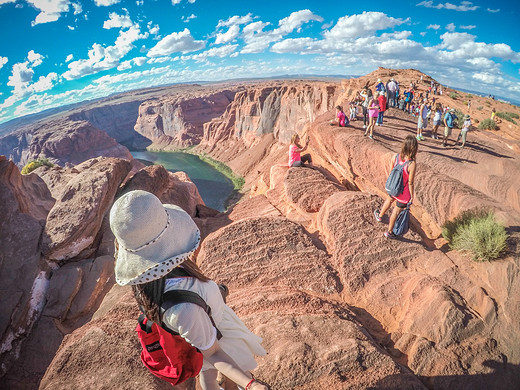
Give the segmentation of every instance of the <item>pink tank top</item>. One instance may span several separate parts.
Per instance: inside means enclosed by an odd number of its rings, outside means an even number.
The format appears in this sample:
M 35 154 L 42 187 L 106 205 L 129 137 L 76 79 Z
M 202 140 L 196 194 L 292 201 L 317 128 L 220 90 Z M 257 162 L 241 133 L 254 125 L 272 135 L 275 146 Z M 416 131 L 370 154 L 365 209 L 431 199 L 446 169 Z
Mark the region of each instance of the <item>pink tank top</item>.
M 298 147 L 296 145 L 292 144 L 289 147 L 289 155 L 288 166 L 291 167 L 294 162 L 297 161 L 301 161 L 301 157 L 299 152 L 297 152 Z
M 408 164 L 403 170 L 403 180 L 404 188 L 403 193 L 393 198 L 396 200 L 402 203 L 407 203 L 411 200 L 411 196 L 408 183 L 409 183 L 409 168 L 410 164 Z M 394 166 L 398 163 L 401 165 L 405 164 L 405 163 L 410 160 L 402 160 L 400 155 L 399 160 L 394 162 Z

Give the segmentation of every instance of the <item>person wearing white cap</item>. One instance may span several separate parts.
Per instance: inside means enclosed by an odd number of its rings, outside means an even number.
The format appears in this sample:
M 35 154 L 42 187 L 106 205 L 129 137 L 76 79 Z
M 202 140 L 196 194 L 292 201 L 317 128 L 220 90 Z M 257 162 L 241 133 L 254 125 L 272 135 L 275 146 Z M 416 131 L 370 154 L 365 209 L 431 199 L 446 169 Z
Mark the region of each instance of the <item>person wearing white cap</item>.
M 469 114 L 466 114 L 463 118 L 464 122 L 460 133 L 457 139 L 457 145 L 461 139 L 462 140 L 462 144 L 461 144 L 460 148 L 464 148 L 466 141 L 467 136 L 467 132 L 471 129 L 472 125 L 471 119 Z
M 266 354 L 261 344 L 261 338 L 253 334 L 224 302 L 218 285 L 203 274 L 192 259 L 200 243 L 200 233 L 195 223 L 187 213 L 176 205 L 164 204 L 154 195 L 145 191 L 137 190 L 126 193 L 115 202 L 110 213 L 110 226 L 116 238 L 115 280 L 121 286 L 132 285 L 135 298 L 149 320 L 161 324 L 178 333 L 189 343 L 200 350 L 203 356 L 203 363 L 200 375 L 200 384 L 204 390 L 218 390 L 217 375 L 219 371 L 244 389 L 253 390 L 267 390 L 267 386 L 253 379 L 249 372 L 257 366 L 254 355 L 261 356 Z M 206 312 L 196 304 L 184 303 L 172 306 L 161 315 L 162 295 L 169 290 L 188 290 L 199 294 L 211 309 L 214 326 Z M 217 328 L 222 334 L 222 338 L 217 340 Z M 183 275 L 179 276 L 178 268 L 183 270 Z

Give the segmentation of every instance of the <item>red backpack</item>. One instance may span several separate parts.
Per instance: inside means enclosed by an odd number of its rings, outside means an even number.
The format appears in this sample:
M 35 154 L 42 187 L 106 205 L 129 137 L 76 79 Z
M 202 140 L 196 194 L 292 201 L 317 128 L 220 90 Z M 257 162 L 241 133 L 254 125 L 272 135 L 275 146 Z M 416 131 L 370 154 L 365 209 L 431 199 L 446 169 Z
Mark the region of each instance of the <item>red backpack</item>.
M 167 328 L 164 323 L 160 326 L 146 318 L 142 313 L 138 320 L 139 324 L 136 329 L 142 347 L 141 358 L 142 362 L 150 371 L 154 375 L 174 385 L 181 383 L 190 378 L 196 376 L 200 372 L 203 362 L 203 354 L 177 333 Z M 187 302 L 197 304 L 205 310 L 216 329 L 215 324 L 211 315 L 211 309 L 199 295 L 193 292 L 184 290 L 170 290 L 163 295 L 163 303 L 161 307 L 161 315 L 174 305 Z M 217 328 L 217 337 L 219 340 L 222 336 Z

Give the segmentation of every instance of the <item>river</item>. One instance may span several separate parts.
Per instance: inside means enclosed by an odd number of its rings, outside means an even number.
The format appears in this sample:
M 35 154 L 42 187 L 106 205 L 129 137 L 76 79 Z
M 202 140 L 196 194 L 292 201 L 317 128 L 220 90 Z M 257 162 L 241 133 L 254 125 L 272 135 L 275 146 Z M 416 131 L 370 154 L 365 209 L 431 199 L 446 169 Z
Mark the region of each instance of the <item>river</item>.
M 220 211 L 225 211 L 227 200 L 233 192 L 234 188 L 233 184 L 230 179 L 225 176 L 211 165 L 203 161 L 196 155 L 179 152 L 132 151 L 131 154 L 136 159 L 143 160 L 150 163 L 163 165 L 169 171 L 173 172 L 182 171 L 187 173 L 191 180 L 195 183 L 202 198 L 207 206 Z

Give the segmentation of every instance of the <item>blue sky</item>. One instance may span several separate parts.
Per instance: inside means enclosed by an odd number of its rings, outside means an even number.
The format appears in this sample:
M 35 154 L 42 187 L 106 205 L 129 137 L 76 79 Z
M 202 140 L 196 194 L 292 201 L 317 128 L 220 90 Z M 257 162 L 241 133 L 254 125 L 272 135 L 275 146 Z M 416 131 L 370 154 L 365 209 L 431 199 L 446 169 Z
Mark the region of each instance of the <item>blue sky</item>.
M 164 0 L 0 0 L 0 24 L 3 38 L 0 47 L 0 123 L 46 109 L 133 89 L 173 83 L 296 74 L 335 75 L 366 74 L 381 66 L 395 68 L 416 68 L 432 76 L 444 84 L 520 101 L 520 46 L 518 30 L 520 7 L 518 1 L 386 1 L 352 2 L 272 0 L 254 1 Z

